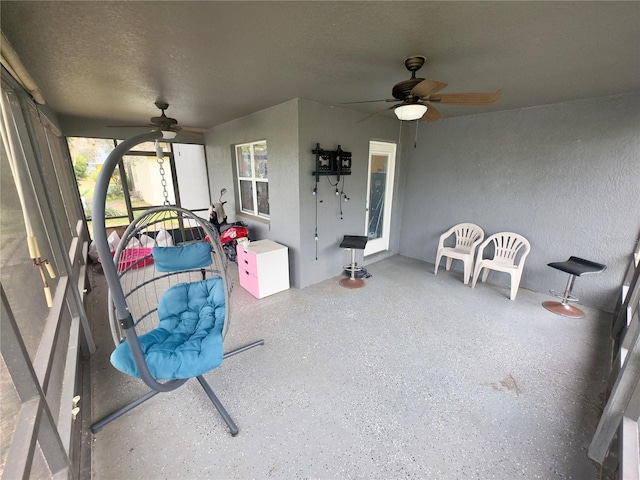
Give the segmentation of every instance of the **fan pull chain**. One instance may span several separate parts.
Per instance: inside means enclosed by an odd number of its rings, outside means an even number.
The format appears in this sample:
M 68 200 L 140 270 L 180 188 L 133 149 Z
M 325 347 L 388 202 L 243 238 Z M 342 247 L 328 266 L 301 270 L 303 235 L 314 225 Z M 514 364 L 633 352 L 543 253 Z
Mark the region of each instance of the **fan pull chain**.
M 159 171 L 161 178 L 161 183 L 163 190 L 163 194 L 164 200 L 163 205 L 169 207 L 170 203 L 168 198 L 167 183 L 165 176 L 164 162 L 163 158 L 164 158 L 163 152 L 156 139 L 156 144 L 157 162 L 159 166 Z
M 414 150 L 417 146 L 418 135 L 419 121 L 420 121 L 419 119 L 415 121 L 416 125 L 415 139 L 414 142 Z
M 317 182 L 316 181 L 316 185 L 313 191 L 313 195 L 315 196 L 315 231 L 314 235 L 315 243 L 315 259 L 317 262 L 318 258 L 318 239 L 319 241 L 318 234 L 318 195 L 319 195 Z

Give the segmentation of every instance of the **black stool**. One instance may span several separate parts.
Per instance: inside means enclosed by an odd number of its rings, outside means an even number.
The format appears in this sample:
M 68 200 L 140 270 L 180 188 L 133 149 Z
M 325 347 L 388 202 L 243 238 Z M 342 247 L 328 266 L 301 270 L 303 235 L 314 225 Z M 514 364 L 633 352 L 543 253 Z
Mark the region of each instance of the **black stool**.
M 582 310 L 568 303 L 569 302 L 575 302 L 579 300 L 571 294 L 575 278 L 586 274 L 599 273 L 603 271 L 607 268 L 605 265 L 593 262 L 577 257 L 571 256 L 568 261 L 548 263 L 548 266 L 570 274 L 565 291 L 563 294 L 550 289 L 551 294 L 561 299 L 563 302 L 551 301 L 546 301 L 541 304 L 548 310 L 559 315 L 574 318 L 582 318 L 586 315 Z
M 360 278 L 355 278 L 355 272 L 361 270 L 361 268 L 357 266 L 356 259 L 356 254 L 355 250 L 358 249 L 364 250 L 365 247 L 368 240 L 368 236 L 357 236 L 345 235 L 340 245 L 340 248 L 347 248 L 351 249 L 351 262 L 349 266 L 345 267 L 350 273 L 350 277 L 341 279 L 339 283 L 344 287 L 349 288 L 362 288 L 365 284 L 364 280 Z

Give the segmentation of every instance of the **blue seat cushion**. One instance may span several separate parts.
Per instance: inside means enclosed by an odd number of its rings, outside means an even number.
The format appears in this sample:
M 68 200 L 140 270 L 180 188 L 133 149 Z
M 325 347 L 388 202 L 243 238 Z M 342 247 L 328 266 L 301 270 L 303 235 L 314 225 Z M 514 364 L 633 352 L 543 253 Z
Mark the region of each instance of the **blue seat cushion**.
M 223 282 L 219 276 L 201 281 L 177 284 L 167 289 L 158 302 L 159 323 L 155 328 L 139 337 L 139 342 L 151 375 L 157 380 L 189 378 L 200 375 L 216 367 L 222 362 L 223 354 L 222 333 L 225 316 L 225 300 Z M 136 377 L 140 376 L 127 341 L 123 342 L 112 352 L 111 361 L 115 368 L 129 375 Z

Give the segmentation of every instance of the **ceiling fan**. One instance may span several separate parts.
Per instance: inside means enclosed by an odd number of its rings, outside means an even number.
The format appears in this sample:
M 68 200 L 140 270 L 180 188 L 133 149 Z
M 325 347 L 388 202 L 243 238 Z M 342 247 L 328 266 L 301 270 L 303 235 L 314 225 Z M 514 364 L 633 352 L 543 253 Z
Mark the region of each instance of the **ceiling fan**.
M 393 109 L 399 120 L 414 120 L 435 121 L 441 118 L 441 113 L 434 107 L 434 103 L 457 105 L 489 105 L 495 103 L 501 98 L 502 90 L 490 93 L 467 92 L 463 93 L 438 93 L 446 87 L 447 83 L 436 80 L 417 78 L 416 73 L 423 65 L 426 60 L 425 56 L 412 56 L 405 59 L 405 66 L 411 73 L 411 78 L 397 83 L 392 90 L 393 99 L 375 100 L 356 102 L 349 102 L 344 104 L 354 104 L 380 102 L 399 102 L 392 106 L 376 112 L 360 120 L 360 122 Z
M 150 123 L 146 124 L 114 125 L 110 125 L 107 127 L 155 127 L 161 130 L 165 139 L 172 139 L 181 131 L 195 133 L 202 133 L 206 131 L 206 128 L 190 127 L 183 127 L 179 125 L 177 119 L 166 116 L 165 111 L 169 106 L 168 102 L 156 101 L 155 106 L 161 110 L 161 115 L 152 117 L 150 119 Z

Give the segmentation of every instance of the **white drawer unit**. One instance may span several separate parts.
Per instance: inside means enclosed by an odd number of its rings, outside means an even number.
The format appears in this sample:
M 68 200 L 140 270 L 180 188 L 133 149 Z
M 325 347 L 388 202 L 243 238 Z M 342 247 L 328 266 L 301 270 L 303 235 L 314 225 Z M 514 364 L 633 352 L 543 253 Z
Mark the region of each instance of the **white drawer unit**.
M 288 247 L 279 244 L 270 240 L 261 240 L 250 243 L 247 247 L 237 246 L 237 259 L 240 285 L 258 299 L 280 292 L 289 288 L 289 274 Z

